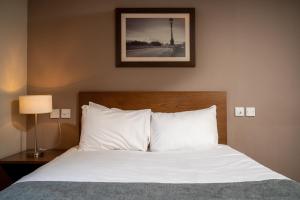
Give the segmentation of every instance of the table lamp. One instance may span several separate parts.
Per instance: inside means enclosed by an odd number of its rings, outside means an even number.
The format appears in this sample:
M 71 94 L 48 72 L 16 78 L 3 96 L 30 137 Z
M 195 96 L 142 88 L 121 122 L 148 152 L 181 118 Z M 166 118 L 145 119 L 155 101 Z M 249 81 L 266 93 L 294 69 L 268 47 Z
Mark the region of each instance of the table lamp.
M 43 156 L 42 152 L 39 151 L 37 135 L 37 114 L 50 113 L 52 112 L 52 95 L 28 95 L 24 96 L 20 96 L 19 99 L 19 112 L 22 114 L 34 114 L 35 116 L 34 138 L 34 151 L 28 153 L 27 155 L 31 157 L 37 158 Z

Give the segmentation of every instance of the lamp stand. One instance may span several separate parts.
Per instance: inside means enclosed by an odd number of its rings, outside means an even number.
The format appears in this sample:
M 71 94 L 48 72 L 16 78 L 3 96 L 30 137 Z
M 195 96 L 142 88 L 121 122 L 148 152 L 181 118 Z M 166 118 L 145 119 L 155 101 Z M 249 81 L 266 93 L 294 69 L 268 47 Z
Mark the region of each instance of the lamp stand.
M 38 145 L 37 134 L 37 114 L 35 114 L 35 121 L 34 136 L 34 151 L 31 151 L 27 153 L 27 156 L 30 157 L 38 158 L 43 156 L 43 152 L 39 151 Z

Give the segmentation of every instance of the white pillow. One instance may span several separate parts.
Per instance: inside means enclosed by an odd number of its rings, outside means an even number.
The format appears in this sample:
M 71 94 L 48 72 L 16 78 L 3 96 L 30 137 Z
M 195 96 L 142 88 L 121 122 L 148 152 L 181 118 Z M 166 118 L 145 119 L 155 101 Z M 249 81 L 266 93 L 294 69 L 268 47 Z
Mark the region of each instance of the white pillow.
M 81 136 L 79 145 L 79 149 L 86 151 L 109 150 L 134 150 L 145 151 L 147 150 L 150 134 L 150 125 L 151 109 L 144 110 L 128 111 L 117 110 L 113 109 L 99 109 L 99 107 L 85 105 L 82 108 L 82 125 Z
M 81 116 L 82 120 L 81 118 L 82 129 L 86 127 L 84 126 L 86 123 L 87 109 L 90 107 L 99 108 L 97 109 L 104 110 L 108 110 L 110 109 L 102 105 L 91 102 L 89 102 L 89 105 L 84 105 L 80 108 L 82 108 L 82 118 Z M 81 131 L 82 133 L 82 130 Z
M 209 108 L 200 110 L 180 112 L 174 113 L 152 113 L 151 130 L 150 151 L 163 151 L 180 150 L 203 149 L 208 148 L 214 146 L 218 144 L 218 136 L 216 114 L 216 106 L 214 105 Z

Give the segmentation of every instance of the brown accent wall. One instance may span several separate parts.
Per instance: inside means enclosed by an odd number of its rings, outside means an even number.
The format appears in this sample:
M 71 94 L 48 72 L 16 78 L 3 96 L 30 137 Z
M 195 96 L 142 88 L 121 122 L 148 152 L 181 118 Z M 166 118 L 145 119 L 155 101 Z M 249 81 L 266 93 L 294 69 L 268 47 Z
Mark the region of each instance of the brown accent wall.
M 7 1 L 0 1 L 0 158 L 8 156 L 26 149 L 26 121 L 25 116 L 19 115 L 18 106 L 18 99 L 19 95 L 25 95 L 27 87 L 27 0 L 11 0 Z M 0 182 L 2 177 L 0 168 Z
M 26 118 L 18 114 L 18 96 L 26 94 L 27 84 L 27 0 L 12 0 L 2 1 L 0 0 L 0 159 L 26 149 Z M 11 180 L 0 166 L 0 191 L 10 184 Z
M 299 1 L 287 0 L 283 1 L 269 0 L 163 0 L 157 1 L 136 0 L 29 0 L 28 60 L 28 93 L 49 93 L 54 95 L 54 108 L 72 108 L 72 120 L 63 120 L 63 147 L 69 147 L 78 143 L 76 119 L 77 91 L 93 90 L 174 91 L 213 90 L 224 90 L 228 92 L 228 137 L 229 145 L 245 153 L 259 162 L 277 171 L 295 179 L 300 180 L 300 68 L 300 5 Z M 114 60 L 115 56 L 114 9 L 118 7 L 196 7 L 196 67 L 187 69 L 181 68 L 116 68 Z M 49 115 L 45 115 L 40 118 L 40 133 L 41 145 L 46 148 L 54 147 L 57 139 L 57 129 L 55 121 L 49 119 Z M 254 118 L 234 118 L 233 113 L 234 106 L 255 106 L 258 115 Z M 27 142 L 31 145 L 31 133 Z

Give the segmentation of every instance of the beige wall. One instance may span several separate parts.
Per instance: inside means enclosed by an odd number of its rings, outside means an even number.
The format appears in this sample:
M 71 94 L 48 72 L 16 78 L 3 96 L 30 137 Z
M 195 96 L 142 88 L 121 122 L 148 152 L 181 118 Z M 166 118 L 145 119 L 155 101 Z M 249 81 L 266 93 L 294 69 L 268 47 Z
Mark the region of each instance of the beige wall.
M 277 171 L 300 181 L 300 108 L 300 45 L 299 41 L 300 31 L 300 1 L 284 0 L 279 1 L 273 0 L 163 0 L 158 1 L 138 0 L 31 0 L 29 6 L 28 89 L 30 93 L 50 93 L 54 95 L 54 107 L 61 108 L 72 108 L 72 119 L 63 121 L 64 147 L 73 146 L 78 140 L 77 136 L 76 115 L 77 95 L 78 91 L 91 90 L 154 90 L 165 91 L 196 90 L 226 90 L 228 94 L 228 137 L 229 145 L 252 157 L 256 160 Z M 187 69 L 181 68 L 115 68 L 114 8 L 119 7 L 196 7 L 196 67 Z M 55 121 L 48 120 L 49 116 L 45 115 L 41 118 L 43 131 L 43 138 L 41 142 L 44 147 L 53 147 L 57 136 L 57 129 Z M 234 106 L 255 106 L 257 110 L 257 116 L 253 118 L 234 118 L 233 113 Z
M 26 94 L 27 80 L 27 0 L 0 0 L 0 158 L 19 152 L 26 147 L 25 122 L 25 117 L 18 114 L 18 96 Z

